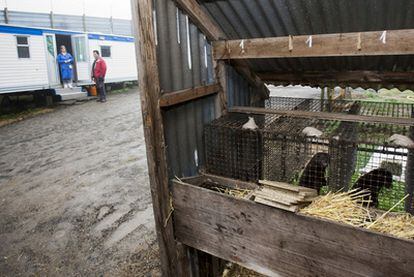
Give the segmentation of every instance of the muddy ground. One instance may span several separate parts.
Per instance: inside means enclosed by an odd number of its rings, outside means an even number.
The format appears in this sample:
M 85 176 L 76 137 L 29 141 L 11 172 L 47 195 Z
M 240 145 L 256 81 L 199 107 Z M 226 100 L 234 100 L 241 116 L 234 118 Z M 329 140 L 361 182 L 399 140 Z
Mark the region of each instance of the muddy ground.
M 53 112 L 32 118 L 0 128 L 0 276 L 159 276 L 159 264 L 147 171 L 144 140 L 138 92 L 134 89 L 126 93 L 110 95 L 107 103 L 87 102 L 82 104 L 58 108 Z

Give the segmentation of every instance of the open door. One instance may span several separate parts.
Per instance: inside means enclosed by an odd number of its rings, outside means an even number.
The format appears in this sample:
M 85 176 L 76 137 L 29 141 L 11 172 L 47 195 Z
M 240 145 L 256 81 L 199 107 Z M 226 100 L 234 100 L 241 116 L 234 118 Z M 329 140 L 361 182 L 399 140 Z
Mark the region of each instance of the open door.
M 77 81 L 80 83 L 90 82 L 90 65 L 89 61 L 88 44 L 87 35 L 73 35 L 72 40 L 73 52 L 76 64 L 77 76 Z
M 56 40 L 55 35 L 50 33 L 44 33 L 44 36 L 46 48 L 46 59 L 48 71 L 49 86 L 54 87 L 61 85 L 60 84 L 59 71 L 59 67 L 57 63 L 57 59 Z

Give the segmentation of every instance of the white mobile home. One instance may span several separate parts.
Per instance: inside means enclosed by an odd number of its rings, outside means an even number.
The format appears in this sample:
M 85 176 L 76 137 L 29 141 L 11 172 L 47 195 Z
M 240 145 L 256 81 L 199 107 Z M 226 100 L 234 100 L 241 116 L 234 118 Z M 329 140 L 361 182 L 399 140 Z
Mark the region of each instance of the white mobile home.
M 68 51 L 74 58 L 74 81 L 79 87 L 93 83 L 90 78 L 93 59 L 92 50 L 100 51 L 107 64 L 108 69 L 105 83 L 132 81 L 137 80 L 137 74 L 134 43 L 133 37 L 92 33 L 73 31 L 25 27 L 6 25 L 0 25 L 0 94 L 42 90 L 49 89 L 54 90 L 61 87 L 59 69 L 56 59 L 60 45 L 65 45 Z

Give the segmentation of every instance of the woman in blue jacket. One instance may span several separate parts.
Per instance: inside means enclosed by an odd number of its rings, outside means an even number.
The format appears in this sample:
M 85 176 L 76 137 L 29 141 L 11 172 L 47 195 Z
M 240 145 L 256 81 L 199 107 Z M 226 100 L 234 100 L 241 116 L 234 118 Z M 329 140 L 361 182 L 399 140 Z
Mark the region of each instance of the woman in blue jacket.
M 60 48 L 61 52 L 58 56 L 57 59 L 58 63 L 60 67 L 61 76 L 64 87 L 65 88 L 73 88 L 72 84 L 73 74 L 73 58 L 71 54 L 67 53 L 66 48 L 63 44 Z

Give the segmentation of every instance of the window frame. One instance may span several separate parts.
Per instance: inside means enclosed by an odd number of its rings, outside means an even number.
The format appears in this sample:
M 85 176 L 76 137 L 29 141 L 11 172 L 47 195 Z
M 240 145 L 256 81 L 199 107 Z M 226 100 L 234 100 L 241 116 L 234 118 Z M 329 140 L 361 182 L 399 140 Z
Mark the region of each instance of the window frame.
M 30 42 L 30 36 L 28 35 L 15 35 L 16 48 L 17 56 L 18 59 L 31 59 Z M 28 57 L 20 57 L 19 54 L 19 47 L 23 47 L 27 48 L 28 52 Z M 24 44 L 18 43 L 18 38 L 22 38 L 23 37 L 27 39 L 27 44 Z
M 110 58 L 112 58 L 112 46 L 110 45 L 100 45 L 100 53 L 102 58 L 112 59 Z M 109 52 L 110 56 L 104 56 L 103 54 L 102 47 L 110 49 L 109 50 Z

